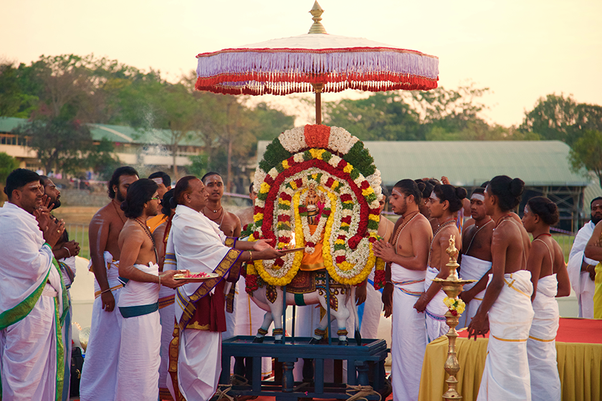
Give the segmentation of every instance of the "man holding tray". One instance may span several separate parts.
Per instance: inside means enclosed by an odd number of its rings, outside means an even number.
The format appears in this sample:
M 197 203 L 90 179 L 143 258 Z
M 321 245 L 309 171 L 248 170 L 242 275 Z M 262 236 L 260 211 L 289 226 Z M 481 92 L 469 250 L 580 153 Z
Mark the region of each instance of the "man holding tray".
M 191 274 L 204 273 L 217 273 L 217 277 L 208 279 L 200 283 L 189 283 L 179 288 L 176 295 L 175 311 L 176 323 L 170 354 L 170 376 L 168 386 L 174 399 L 209 400 L 215 392 L 221 371 L 221 332 L 226 330 L 224 307 L 224 279 L 235 282 L 239 273 L 234 267 L 237 262 L 282 257 L 284 253 L 274 249 L 264 241 L 248 242 L 225 236 L 218 225 L 202 214 L 208 200 L 208 194 L 202 181 L 192 175 L 180 179 L 175 188 L 172 202 L 177 205 L 168 239 L 164 269 L 173 269 L 188 270 Z

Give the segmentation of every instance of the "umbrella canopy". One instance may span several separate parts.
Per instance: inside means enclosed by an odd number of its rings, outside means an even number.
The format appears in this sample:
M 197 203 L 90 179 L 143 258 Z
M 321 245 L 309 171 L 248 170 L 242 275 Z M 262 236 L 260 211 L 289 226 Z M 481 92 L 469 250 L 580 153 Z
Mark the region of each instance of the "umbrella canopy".
M 320 22 L 323 11 L 316 1 L 311 12 L 314 22 L 308 34 L 266 41 L 237 48 L 231 48 L 209 53 L 198 54 L 197 81 L 195 87 L 199 90 L 225 94 L 263 95 L 267 94 L 280 95 L 316 91 L 316 106 L 318 111 L 319 93 L 324 92 L 338 92 L 348 89 L 369 91 L 408 90 L 427 90 L 436 88 L 438 79 L 438 58 L 417 51 L 404 49 L 360 38 L 353 38 L 328 34 Z

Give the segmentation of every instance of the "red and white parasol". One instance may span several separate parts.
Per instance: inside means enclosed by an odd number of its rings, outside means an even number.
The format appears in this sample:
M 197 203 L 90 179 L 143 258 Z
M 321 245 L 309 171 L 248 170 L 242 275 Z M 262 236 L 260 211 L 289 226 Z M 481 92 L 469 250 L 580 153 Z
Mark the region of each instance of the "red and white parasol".
M 316 0 L 311 12 L 314 22 L 308 34 L 266 41 L 237 48 L 224 49 L 216 52 L 197 54 L 198 61 L 196 89 L 215 93 L 232 94 L 262 95 L 266 94 L 283 95 L 312 91 L 316 93 L 316 123 L 321 124 L 321 92 L 338 92 L 348 89 L 369 91 L 408 90 L 427 90 L 436 88 L 438 79 L 438 58 L 417 51 L 403 49 L 361 38 L 353 38 L 327 34 L 320 21 L 323 11 Z

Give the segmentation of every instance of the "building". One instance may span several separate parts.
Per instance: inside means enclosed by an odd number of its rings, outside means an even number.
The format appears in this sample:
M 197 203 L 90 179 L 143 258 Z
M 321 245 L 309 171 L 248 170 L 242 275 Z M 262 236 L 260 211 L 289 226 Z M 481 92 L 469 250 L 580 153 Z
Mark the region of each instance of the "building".
M 173 167 L 173 162 L 171 147 L 171 130 L 151 130 L 141 131 L 130 127 L 124 126 L 97 124 L 88 124 L 94 141 L 99 142 L 104 138 L 114 143 L 116 155 L 123 164 L 162 167 Z M 14 135 L 11 131 L 28 120 L 10 117 L 0 117 L 0 152 L 4 152 L 16 158 L 19 162 L 21 167 L 35 170 L 42 167 L 34 150 L 28 147 L 28 139 Z M 176 160 L 176 166 L 186 166 L 191 164 L 189 156 L 199 155 L 202 149 L 201 142 L 189 133 L 179 142 Z
M 558 205 L 561 218 L 558 227 L 565 230 L 575 232 L 582 226 L 589 213 L 589 202 L 596 196 L 602 195 L 602 191 L 597 183 L 582 175 L 571 172 L 568 160 L 570 147 L 561 141 L 421 141 L 383 142 L 364 142 L 381 172 L 383 184 L 390 189 L 399 179 L 433 177 L 439 179 L 443 176 L 447 176 L 453 185 L 465 187 L 469 193 L 476 187 L 498 175 L 507 175 L 511 177 L 518 177 L 525 181 L 526 189 L 519 211 L 521 215 L 524 205 L 528 199 L 534 196 L 546 196 Z M 258 160 L 261 160 L 269 141 L 260 141 L 258 145 Z

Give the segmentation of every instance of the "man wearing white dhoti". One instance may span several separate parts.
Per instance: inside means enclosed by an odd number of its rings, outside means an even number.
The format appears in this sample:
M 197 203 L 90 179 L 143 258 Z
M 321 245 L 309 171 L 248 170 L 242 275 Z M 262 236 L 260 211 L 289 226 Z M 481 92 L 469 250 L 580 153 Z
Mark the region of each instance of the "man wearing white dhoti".
M 446 295 L 441 288 L 440 284 L 434 282 L 433 279 L 438 278 L 446 279 L 449 274 L 449 269 L 447 265 L 449 257 L 446 251 L 451 237 L 455 238 L 456 247 L 460 250 L 462 242 L 455 218 L 458 212 L 463 206 L 463 201 L 466 197 L 466 189 L 446 184 L 444 185 L 436 185 L 431 193 L 430 202 L 431 217 L 437 218 L 440 224 L 432 239 L 429 254 L 429 260 L 425 283 L 425 291 L 416 302 L 415 307 L 420 312 L 425 311 L 426 315 L 427 341 L 430 342 L 447 333 L 449 329 L 444 316 L 448 309 L 444 302 Z
M 477 280 L 473 283 L 465 284 L 462 292 L 459 297 L 465 302 L 466 306 L 465 312 L 461 316 L 457 329 L 465 327 L 469 324 L 481 304 L 485 291 L 488 280 L 488 275 L 491 269 L 491 241 L 494 225 L 493 220 L 486 213 L 484 202 L 484 188 L 476 188 L 470 198 L 471 214 L 474 224 L 465 227 L 462 237 L 462 253 L 460 263 L 459 275 L 461 279 L 470 280 Z
M 127 219 L 119 237 L 119 245 L 122 251 L 119 267 L 120 278 L 125 284 L 121 291 L 117 305 L 122 316 L 120 343 L 120 354 L 117 367 L 117 379 L 115 393 L 115 401 L 157 400 L 159 396 L 159 374 L 161 335 L 161 329 L 159 311 L 159 289 L 161 285 L 174 288 L 184 283 L 176 281 L 173 277 L 179 271 L 171 270 L 159 274 L 158 255 L 153 236 L 145 221 L 151 216 L 156 216 L 159 208 L 158 185 L 151 179 L 142 179 L 133 183 L 128 189 L 126 199 L 121 206 Z
M 394 401 L 418 400 L 420 377 L 426 344 L 425 314 L 415 309 L 414 305 L 416 300 L 423 293 L 426 268 L 432 234 L 431 226 L 427 218 L 420 214 L 421 192 L 419 183 L 406 179 L 395 184 L 389 201 L 393 212 L 400 215 L 403 220 L 391 238 L 390 242 L 379 241 L 374 244 L 374 254 L 387 262 L 386 273 L 387 282 L 383 291 L 383 300 L 386 318 L 393 314 L 392 323 L 391 352 L 392 358 L 391 379 Z
M 556 334 L 559 326 L 559 315 L 558 304 L 555 297 L 561 297 L 570 295 L 570 284 L 562 250 L 558 243 L 553 239 L 550 233 L 550 227 L 558 222 L 559 216 L 557 205 L 545 197 L 532 197 L 525 206 L 522 222 L 527 232 L 531 233 L 534 238 L 527 263 L 528 269 L 531 273 L 531 280 L 533 287 L 532 303 L 534 314 L 527 345 L 531 384 L 531 393 L 533 401 L 561 401 L 561 386 L 557 364 L 555 341 Z
M 23 169 L 16 169 L 8 177 L 4 191 L 9 198 L 0 211 L 0 312 L 0 370 L 2 394 L 0 398 L 5 401 L 18 400 L 56 400 L 62 397 L 64 376 L 64 346 L 61 333 L 68 303 L 59 267 L 52 253 L 52 248 L 63 234 L 65 223 L 50 218 L 39 177 L 35 172 Z
M 496 176 L 489 183 L 485 191 L 485 204 L 488 214 L 493 218 L 496 225 L 492 240 L 492 274 L 482 303 L 468 328 L 469 338 L 490 331 L 487 356 L 477 400 L 531 400 L 530 378 L 527 351 L 527 340 L 533 317 L 531 298 L 533 287 L 530 280 L 531 275 L 527 269 L 527 259 L 530 247 L 529 236 L 515 214 L 509 212 L 519 204 L 524 187 L 524 181 L 504 176 Z
M 192 176 L 186 176 L 178 182 L 174 190 L 173 202 L 177 205 L 168 239 L 164 269 L 177 269 L 189 270 L 192 274 L 205 273 L 216 273 L 217 277 L 205 281 L 201 284 L 195 283 L 187 284 L 179 288 L 176 295 L 175 312 L 178 332 L 172 343 L 176 349 L 177 360 L 171 360 L 172 354 L 170 349 L 170 375 L 168 386 L 174 399 L 209 400 L 215 392 L 221 371 L 221 332 L 225 331 L 224 289 L 225 279 L 236 280 L 239 272 L 231 271 L 236 262 L 279 257 L 283 255 L 263 241 L 253 243 L 227 238 L 216 224 L 200 213 L 207 203 L 208 194 L 202 181 Z M 175 373 L 171 368 L 172 363 L 178 368 Z
M 65 350 L 64 371 L 64 383 L 63 388 L 62 401 L 67 401 L 70 397 L 70 382 L 72 343 L 71 316 L 72 317 L 71 299 L 69 290 L 74 280 L 76 271 L 75 262 L 75 258 L 79 253 L 80 249 L 79 244 L 75 241 L 69 241 L 67 230 L 65 230 L 62 236 L 53 248 L 53 254 L 59 264 L 67 296 L 69 306 L 64 321 L 62 335 Z M 53 212 L 61 206 L 60 195 L 60 191 L 51 179 L 46 176 L 40 176 L 40 182 L 44 188 L 44 193 L 50 202 L 49 206 Z
M 594 276 L 595 278 L 595 267 L 599 261 L 588 258 L 584 255 L 584 250 L 593 233 L 595 227 L 598 222 L 602 220 L 602 196 L 592 200 L 590 204 L 591 214 L 591 220 L 580 229 L 575 237 L 569 257 L 568 266 L 567 266 L 572 287 L 577 296 L 579 307 L 579 317 L 588 318 L 593 318 L 594 311 L 593 300 L 595 289 Z
M 89 226 L 89 239 L 91 259 L 91 269 L 95 276 L 95 298 L 93 306 L 91 328 L 80 384 L 80 396 L 82 401 L 100 401 L 113 400 L 115 396 L 115 388 L 117 376 L 116 367 L 118 362 L 121 327 L 121 316 L 119 312 L 114 310 L 119 297 L 119 292 L 123 285 L 118 278 L 118 266 L 120 255 L 120 249 L 118 243 L 118 238 L 126 219 L 120 206 L 125 199 L 128 187 L 138 179 L 138 174 L 132 167 L 124 166 L 115 170 L 108 184 L 108 193 L 111 200 L 109 204 L 99 210 L 92 219 Z

